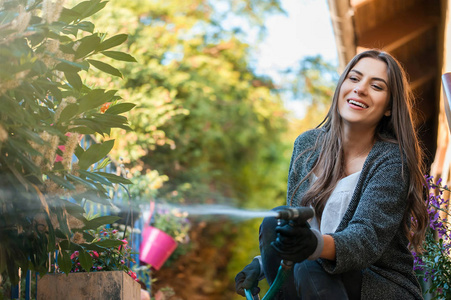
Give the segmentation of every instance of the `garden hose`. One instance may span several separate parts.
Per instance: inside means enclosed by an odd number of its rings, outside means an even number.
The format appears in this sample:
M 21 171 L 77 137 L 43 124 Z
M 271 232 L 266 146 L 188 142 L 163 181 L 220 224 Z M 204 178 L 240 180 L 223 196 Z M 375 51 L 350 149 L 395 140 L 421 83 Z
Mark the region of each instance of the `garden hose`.
M 268 291 L 265 295 L 262 300 L 272 300 L 279 293 L 280 289 L 283 285 L 292 272 L 293 262 L 289 261 L 281 261 L 281 263 L 274 281 L 271 285 Z M 253 296 L 250 291 L 245 289 L 245 292 L 246 300 L 258 300 L 259 296 L 257 295 Z
M 315 216 L 313 208 L 309 207 L 288 207 L 284 209 L 279 211 L 276 217 L 279 224 L 281 220 L 286 220 L 292 222 L 297 222 L 302 223 Z M 294 263 L 290 261 L 286 261 L 282 260 L 275 279 L 271 285 L 268 291 L 265 295 L 262 300 L 272 300 L 279 292 L 286 280 L 292 272 L 292 268 Z M 258 300 L 259 296 L 257 295 L 253 296 L 250 290 L 245 289 L 246 300 Z

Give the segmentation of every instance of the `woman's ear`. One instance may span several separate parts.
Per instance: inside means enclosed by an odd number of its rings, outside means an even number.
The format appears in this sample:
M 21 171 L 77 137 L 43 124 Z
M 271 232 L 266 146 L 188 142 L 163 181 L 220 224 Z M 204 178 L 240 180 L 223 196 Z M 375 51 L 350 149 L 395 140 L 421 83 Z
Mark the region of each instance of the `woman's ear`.
M 388 110 L 383 114 L 388 117 L 391 116 L 391 110 Z

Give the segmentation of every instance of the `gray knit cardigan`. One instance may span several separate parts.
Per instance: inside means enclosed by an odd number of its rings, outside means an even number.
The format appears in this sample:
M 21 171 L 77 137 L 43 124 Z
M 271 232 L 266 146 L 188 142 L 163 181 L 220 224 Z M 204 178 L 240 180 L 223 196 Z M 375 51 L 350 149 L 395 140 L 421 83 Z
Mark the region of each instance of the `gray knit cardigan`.
M 407 247 L 408 240 L 403 231 L 402 221 L 406 207 L 407 192 L 408 188 L 407 167 L 403 165 L 398 144 L 381 141 L 376 141 L 365 162 L 348 208 L 342 220 L 333 236 L 336 248 L 336 261 L 318 259 L 324 269 L 331 274 L 338 274 L 354 270 L 362 270 L 362 279 L 361 296 L 362 300 L 371 299 L 423 299 L 420 286 L 413 270 L 413 257 Z M 287 200 L 289 205 L 292 194 L 297 185 L 307 174 L 312 168 L 319 155 L 320 150 L 313 152 L 309 149 L 314 145 L 318 135 L 322 133 L 322 129 L 313 129 L 302 134 L 296 139 L 289 171 Z M 293 205 L 298 206 L 310 183 L 307 179 L 301 185 L 293 199 Z M 405 174 L 404 179 L 401 172 Z

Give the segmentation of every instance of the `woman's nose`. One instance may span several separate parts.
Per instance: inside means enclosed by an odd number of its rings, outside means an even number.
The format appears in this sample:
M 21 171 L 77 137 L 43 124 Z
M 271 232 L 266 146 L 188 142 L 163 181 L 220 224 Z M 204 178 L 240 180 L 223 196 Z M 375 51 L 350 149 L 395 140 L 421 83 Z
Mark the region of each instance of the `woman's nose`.
M 357 95 L 364 94 L 365 92 L 365 87 L 361 86 L 361 85 L 357 86 L 353 89 L 353 92 L 357 94 Z

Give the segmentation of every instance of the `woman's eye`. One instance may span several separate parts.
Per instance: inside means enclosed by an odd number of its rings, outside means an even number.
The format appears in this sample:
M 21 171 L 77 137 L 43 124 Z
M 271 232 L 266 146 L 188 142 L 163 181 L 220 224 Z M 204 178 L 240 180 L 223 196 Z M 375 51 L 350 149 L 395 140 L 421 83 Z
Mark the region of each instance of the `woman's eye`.
M 359 79 L 357 77 L 351 76 L 348 78 L 352 81 L 356 81 Z
M 383 88 L 381 86 L 377 85 L 372 85 L 374 89 L 375 88 L 377 90 L 382 90 Z

